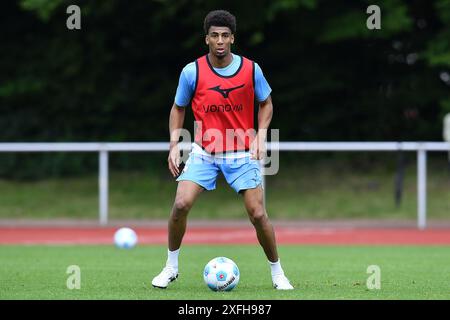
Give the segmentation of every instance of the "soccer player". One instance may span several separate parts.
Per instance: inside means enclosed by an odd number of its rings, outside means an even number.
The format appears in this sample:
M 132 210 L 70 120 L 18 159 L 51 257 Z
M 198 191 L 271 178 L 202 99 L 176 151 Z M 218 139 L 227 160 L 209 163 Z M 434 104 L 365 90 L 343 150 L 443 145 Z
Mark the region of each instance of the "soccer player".
M 264 158 L 266 136 L 273 112 L 270 87 L 263 75 L 261 68 L 254 62 L 244 57 L 232 53 L 231 48 L 236 30 L 236 18 L 230 13 L 223 10 L 216 10 L 208 13 L 204 21 L 205 41 L 209 48 L 209 53 L 186 65 L 181 73 L 174 103 L 171 110 L 169 119 L 170 139 L 170 150 L 168 160 L 168 168 L 178 182 L 175 200 L 168 223 L 168 258 L 162 272 L 153 279 L 152 286 L 159 288 L 165 288 L 178 277 L 178 258 L 182 239 L 185 233 L 188 213 L 202 191 L 215 189 L 217 174 L 222 172 L 227 182 L 237 193 L 241 194 L 250 220 L 255 228 L 258 240 L 264 251 L 270 265 L 273 287 L 279 290 L 289 290 L 293 288 L 283 271 L 277 251 L 274 231 L 264 206 L 261 174 L 258 160 Z M 195 137 L 191 152 L 182 171 L 180 167 L 180 151 L 177 145 L 180 137 L 180 130 L 183 126 L 186 107 L 191 103 L 196 122 Z M 258 133 L 254 128 L 254 98 L 259 102 L 258 121 Z

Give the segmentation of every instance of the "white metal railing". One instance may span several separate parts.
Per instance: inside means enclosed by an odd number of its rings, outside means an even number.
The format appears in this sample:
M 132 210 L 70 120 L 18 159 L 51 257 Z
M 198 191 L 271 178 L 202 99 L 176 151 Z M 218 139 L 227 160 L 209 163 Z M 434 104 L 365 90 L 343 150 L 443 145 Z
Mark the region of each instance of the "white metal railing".
M 427 172 L 427 151 L 450 151 L 450 143 L 444 142 L 270 142 L 266 145 L 268 150 L 291 151 L 413 151 L 417 152 L 417 225 L 420 230 L 426 228 L 426 212 L 427 196 L 426 192 Z M 0 152 L 99 152 L 99 221 L 100 225 L 106 225 L 108 221 L 108 158 L 109 152 L 117 152 L 168 151 L 169 147 L 169 143 L 163 142 L 154 142 L 150 143 L 0 143 Z M 181 149 L 186 150 L 192 148 L 190 143 L 181 143 Z

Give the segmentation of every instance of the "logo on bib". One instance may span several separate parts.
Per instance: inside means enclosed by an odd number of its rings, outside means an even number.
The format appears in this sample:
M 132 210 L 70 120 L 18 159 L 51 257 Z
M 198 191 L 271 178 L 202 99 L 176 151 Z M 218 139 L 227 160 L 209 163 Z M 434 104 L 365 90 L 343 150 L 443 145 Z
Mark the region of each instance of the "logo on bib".
M 220 85 L 210 88 L 208 88 L 208 90 L 212 90 L 220 93 L 224 98 L 228 98 L 229 95 L 231 91 L 244 87 L 245 84 L 243 84 L 238 86 L 230 88 L 223 88 L 225 89 L 220 88 Z

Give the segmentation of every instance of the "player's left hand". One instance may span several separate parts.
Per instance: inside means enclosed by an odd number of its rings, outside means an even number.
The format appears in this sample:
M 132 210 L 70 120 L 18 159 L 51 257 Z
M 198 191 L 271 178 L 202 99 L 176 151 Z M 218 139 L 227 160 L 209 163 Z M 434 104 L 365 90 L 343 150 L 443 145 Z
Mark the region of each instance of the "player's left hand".
M 266 148 L 265 141 L 259 141 L 262 139 L 256 138 L 255 138 L 251 145 L 250 149 L 251 159 L 256 160 L 260 160 L 264 158 L 266 154 Z

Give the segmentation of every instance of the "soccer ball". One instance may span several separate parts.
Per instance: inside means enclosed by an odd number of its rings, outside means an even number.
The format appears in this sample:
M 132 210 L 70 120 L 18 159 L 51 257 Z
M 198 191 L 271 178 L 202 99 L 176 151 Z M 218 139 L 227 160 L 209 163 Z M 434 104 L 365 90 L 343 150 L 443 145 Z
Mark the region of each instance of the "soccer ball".
M 117 247 L 127 249 L 132 248 L 136 245 L 138 240 L 137 235 L 133 229 L 124 227 L 117 230 L 114 235 L 114 242 Z
M 211 290 L 216 291 L 229 291 L 236 287 L 239 281 L 240 275 L 239 269 L 235 263 L 231 259 L 224 257 L 216 257 L 207 263 L 204 269 L 204 273 L 203 274 L 205 283 Z

